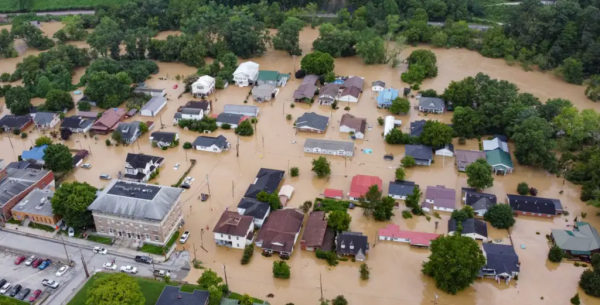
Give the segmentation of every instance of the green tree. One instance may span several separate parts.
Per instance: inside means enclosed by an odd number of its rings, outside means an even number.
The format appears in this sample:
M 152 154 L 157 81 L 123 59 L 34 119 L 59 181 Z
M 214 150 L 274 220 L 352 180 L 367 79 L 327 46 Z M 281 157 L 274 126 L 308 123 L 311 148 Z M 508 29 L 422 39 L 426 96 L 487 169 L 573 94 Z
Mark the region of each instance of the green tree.
M 429 78 L 436 77 L 438 73 L 437 62 L 436 54 L 429 50 L 420 49 L 422 50 L 414 50 L 411 54 L 407 59 L 408 64 L 410 70 L 412 65 L 417 65 L 423 67 L 425 72 L 425 78 Z
M 5 99 L 6 107 L 10 110 L 12 114 L 17 115 L 24 115 L 29 114 L 32 107 L 30 93 L 25 88 L 20 86 L 10 88 L 5 94 Z
M 2 29 L 0 32 L 0 56 L 4 56 L 6 58 L 11 58 L 16 57 L 18 56 L 18 52 L 14 49 L 14 38 L 12 34 L 6 29 Z
M 93 32 L 87 37 L 87 43 L 101 55 L 105 57 L 110 53 L 111 57 L 116 59 L 119 58 L 120 45 L 124 38 L 124 33 L 118 23 L 109 17 L 102 17 L 99 24 L 95 28 Z
M 469 107 L 458 106 L 454 110 L 452 120 L 453 128 L 457 136 L 464 137 L 470 139 L 484 134 L 485 132 L 487 121 L 485 117 L 480 113 Z
M 183 149 L 186 149 L 187 150 L 192 148 L 193 147 L 191 142 L 185 142 L 183 145 Z
M 582 85 L 584 77 L 583 74 L 583 63 L 576 59 L 572 58 L 568 58 L 563 61 L 563 64 L 558 68 L 557 73 L 563 77 L 566 82 L 573 84 Z
M 35 140 L 35 146 L 38 147 L 45 145 L 49 145 L 52 144 L 52 140 L 50 137 L 46 136 L 41 136 Z
M 91 109 L 91 104 L 89 102 L 83 101 L 79 101 L 77 105 L 79 111 L 90 111 Z
M 299 176 L 299 168 L 297 167 L 293 167 L 290 169 L 290 173 L 291 177 L 295 177 Z
M 239 305 L 253 305 L 254 303 L 252 299 L 248 294 L 244 294 L 241 298 L 239 302 Z
M 405 201 L 405 205 L 412 210 L 414 214 L 418 214 L 421 210 L 420 205 L 422 194 L 418 186 L 415 186 L 412 193 L 408 195 Z
M 43 34 L 42 30 L 27 21 L 21 21 L 19 22 L 13 22 L 11 34 L 16 38 L 20 38 L 26 41 L 28 46 L 35 48 L 39 50 L 46 50 L 52 48 L 54 45 L 54 41 Z
M 146 300 L 137 281 L 132 277 L 122 273 L 114 273 L 100 278 L 95 281 L 90 289 L 87 293 L 86 305 L 107 305 L 112 304 L 135 305 L 142 305 L 146 303 Z
M 589 82 L 585 92 L 586 96 L 591 100 L 595 102 L 600 101 L 600 75 L 594 75 L 596 76 L 592 76 Z
M 66 109 L 70 110 L 74 108 L 74 103 L 71 95 L 67 92 L 60 90 L 50 90 L 46 96 L 46 100 L 45 105 L 48 111 L 55 112 L 60 112 Z
M 574 105 L 569 100 L 558 98 L 554 99 L 550 99 L 545 103 L 540 106 L 538 111 L 539 111 L 540 116 L 550 122 L 561 112 L 563 108 L 571 107 Z
M 403 168 L 402 167 L 398 167 L 395 172 L 395 179 L 398 180 L 405 180 L 405 172 Z
M 416 165 L 416 161 L 415 160 L 412 156 L 404 156 L 401 161 L 402 165 L 404 168 L 408 168 L 412 167 Z
M 555 142 L 552 138 L 554 135 L 554 129 L 549 122 L 539 117 L 534 116 L 527 119 L 520 124 L 515 126 L 512 138 L 515 143 L 515 150 L 514 154 L 519 163 L 526 165 L 540 166 L 547 170 L 552 171 L 556 165 L 556 157 L 552 150 L 555 146 Z
M 390 106 L 389 111 L 394 114 L 405 114 L 409 112 L 410 108 L 410 102 L 405 98 L 401 97 L 397 97 L 392 101 L 392 105 Z
M 331 173 L 331 169 L 330 162 L 323 156 L 321 156 L 317 159 L 313 159 L 312 162 L 312 171 L 316 174 L 318 178 L 323 178 L 329 176 Z
M 43 158 L 45 167 L 55 172 L 66 172 L 73 169 L 73 158 L 70 151 L 68 147 L 62 144 L 51 144 L 45 149 Z
M 514 225 L 515 221 L 514 216 L 514 212 L 511 207 L 507 204 L 496 204 L 488 209 L 484 216 L 485 221 L 488 221 L 493 227 L 501 229 L 507 229 Z
M 251 136 L 254 134 L 254 130 L 252 125 L 249 120 L 244 120 L 235 129 L 235 133 L 241 136 Z
M 116 130 L 112 132 L 111 137 L 116 143 L 123 143 L 123 139 L 122 134 L 119 130 Z
M 600 297 L 600 276 L 594 266 L 594 271 L 587 269 L 583 272 L 580 278 L 579 285 L 584 291 L 586 294 L 597 297 Z
M 222 278 L 218 276 L 216 272 L 211 270 L 212 269 L 206 269 L 198 280 L 197 282 L 201 289 L 207 290 L 208 289 L 212 286 L 219 287 L 219 285 L 223 282 Z
M 422 144 L 431 146 L 432 147 L 440 147 L 451 143 L 454 136 L 454 131 L 451 127 L 444 123 L 438 121 L 428 120 L 423 127 L 423 131 L 420 136 Z
M 360 276 L 361 280 L 368 280 L 370 277 L 370 269 L 366 263 L 362 263 L 360 267 Z
M 319 28 L 319 37 L 313 41 L 313 50 L 329 54 L 333 57 L 350 56 L 354 55 L 355 51 L 354 47 L 356 43 L 355 35 L 352 31 L 344 29 L 339 29 L 330 23 L 324 23 Z
M 560 262 L 563 258 L 564 254 L 563 250 L 559 247 L 555 245 L 549 251 L 548 255 L 548 259 L 553 262 Z
M 348 305 L 348 302 L 343 295 L 338 295 L 337 297 L 333 299 L 331 304 L 334 305 Z
M 387 62 L 386 53 L 385 42 L 381 37 L 375 36 L 369 36 L 360 40 L 356 46 L 356 51 L 358 56 L 362 58 L 364 63 L 368 65 L 375 64 L 383 64 Z
M 441 31 L 439 32 L 438 32 L 432 36 L 432 44 L 436 47 L 445 47 L 448 43 L 448 35 L 445 33 Z
M 438 288 L 450 294 L 454 294 L 470 286 L 474 281 L 485 263 L 485 259 L 477 242 L 468 237 L 464 237 L 459 235 L 453 236 L 441 236 L 431 242 L 431 254 L 428 261 L 423 263 L 423 267 L 422 272 L 426 275 L 433 277 Z M 448 264 L 447 261 L 452 261 L 452 264 Z
M 596 253 L 592 254 L 591 260 L 591 264 L 593 267 L 597 266 L 600 262 L 600 253 Z
M 395 206 L 395 201 L 392 197 L 384 196 L 378 201 L 374 208 L 373 212 L 373 216 L 376 221 L 389 221 L 394 214 L 393 210 Z
M 140 122 L 139 127 L 140 131 L 142 135 L 148 132 L 149 129 L 147 124 L 144 122 Z
M 284 22 L 278 29 L 277 35 L 273 38 L 273 45 L 276 50 L 282 50 L 286 51 L 291 55 L 295 55 L 297 56 L 302 55 L 302 51 L 299 45 L 299 33 L 304 26 L 304 22 L 298 18 L 292 17 L 288 17 Z
M 289 279 L 291 275 L 290 267 L 288 265 L 285 261 L 281 260 L 279 261 L 274 261 L 273 264 L 273 274 L 275 278 Z
M 270 40 L 263 23 L 256 20 L 249 14 L 237 14 L 230 17 L 228 21 L 224 25 L 222 31 L 223 37 L 228 49 L 236 55 L 242 58 L 246 58 L 257 57 L 263 54 L 266 50 L 266 43 Z
M 345 211 L 334 210 L 329 213 L 327 217 L 327 223 L 329 227 L 338 232 L 347 231 L 349 230 L 352 217 Z
M 467 184 L 471 187 L 478 189 L 484 189 L 493 186 L 494 179 L 492 175 L 492 168 L 485 159 L 477 159 L 476 161 L 468 165 L 466 168 L 467 178 L 468 176 Z
M 65 25 L 63 29 L 67 35 L 69 40 L 80 41 L 85 39 L 88 33 L 84 28 L 83 20 L 81 16 L 77 15 L 70 16 L 65 16 L 61 22 Z
M 526 182 L 522 182 L 518 184 L 517 188 L 517 192 L 521 195 L 527 195 L 529 192 L 529 187 L 527 183 Z
M 476 99 L 476 82 L 474 77 L 468 77 L 460 81 L 452 81 L 444 91 L 443 96 L 444 100 L 448 103 L 452 103 L 456 110 L 459 106 L 466 107 L 473 107 Z
M 574 305 L 578 305 L 582 304 L 580 302 L 579 294 L 577 292 L 574 297 L 570 299 L 571 304 Z
M 96 188 L 86 183 L 74 182 L 65 182 L 56 190 L 54 195 L 51 200 L 53 213 L 56 215 L 60 215 L 65 222 L 67 226 L 77 228 L 85 227 L 93 224 L 93 219 L 91 211 L 87 210 L 88 206 L 96 199 Z
M 329 54 L 317 51 L 307 54 L 301 61 L 301 69 L 305 71 L 307 75 L 310 74 L 323 75 L 334 70 L 334 59 Z
M 93 72 L 88 80 L 84 93 L 91 100 L 96 101 L 98 107 L 105 109 L 116 107 L 118 106 L 129 97 L 131 90 L 130 86 L 133 81 L 126 72 L 120 72 L 116 74 L 110 74 L 104 71 L 99 72 Z
M 462 224 L 465 220 L 472 218 L 474 218 L 474 211 L 472 207 L 470 206 L 466 206 L 459 210 L 458 209 L 453 211 L 451 215 L 451 219 L 455 219 L 458 224 Z
M 223 293 L 222 289 L 220 287 L 213 285 L 208 288 L 209 296 L 209 305 L 219 305 L 221 301 Z

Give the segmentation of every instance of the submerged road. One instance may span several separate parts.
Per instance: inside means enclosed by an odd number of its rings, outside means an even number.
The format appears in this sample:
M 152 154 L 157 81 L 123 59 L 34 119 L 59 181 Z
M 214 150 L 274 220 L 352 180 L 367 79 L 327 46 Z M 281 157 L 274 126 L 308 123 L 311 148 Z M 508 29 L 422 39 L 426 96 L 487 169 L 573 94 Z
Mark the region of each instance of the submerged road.
M 51 11 L 35 12 L 36 15 L 41 16 L 51 15 L 55 16 L 76 15 L 91 15 L 95 14 L 95 10 L 66 10 L 64 11 Z M 0 13 L 0 18 L 7 18 L 11 16 L 19 15 L 33 13 L 31 12 L 17 12 L 13 13 Z

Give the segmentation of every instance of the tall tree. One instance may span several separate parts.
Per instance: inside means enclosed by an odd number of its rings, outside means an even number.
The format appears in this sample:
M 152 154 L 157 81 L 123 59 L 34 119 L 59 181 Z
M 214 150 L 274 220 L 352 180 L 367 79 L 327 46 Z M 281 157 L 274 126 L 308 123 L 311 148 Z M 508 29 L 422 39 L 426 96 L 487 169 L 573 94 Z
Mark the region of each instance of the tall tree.
M 485 117 L 470 107 L 465 107 L 459 106 L 454 109 L 452 120 L 452 127 L 457 135 L 463 137 L 470 139 L 478 136 L 483 135 L 486 129 L 487 121 Z
M 126 72 L 120 72 L 116 74 L 110 74 L 104 71 L 100 72 L 94 72 L 91 74 L 84 92 L 90 99 L 97 102 L 98 107 L 106 109 L 118 106 L 129 97 L 131 90 L 130 85 L 133 81 Z
M 334 70 L 334 59 L 329 54 L 317 51 L 315 51 L 306 55 L 301 61 L 301 69 L 305 71 L 307 75 L 310 74 L 323 75 Z
M 297 56 L 302 55 L 302 51 L 299 45 L 299 33 L 304 26 L 304 22 L 297 18 L 293 17 L 288 17 L 283 24 L 279 27 L 276 35 L 273 39 L 273 45 L 276 50 L 282 50 L 287 51 L 289 55 L 293 55 Z
M 137 281 L 132 277 L 122 273 L 113 273 L 98 279 L 94 282 L 87 294 L 86 305 L 96 305 L 103 304 L 107 305 L 112 304 L 135 305 L 142 305 L 146 303 L 146 300 Z
M 29 114 L 32 107 L 30 94 L 27 89 L 21 86 L 11 87 L 5 94 L 6 107 L 10 110 L 12 114 L 17 115 L 22 115 Z
M 494 179 L 492 175 L 492 168 L 485 159 L 477 159 L 476 161 L 470 164 L 466 168 L 466 172 L 468 177 L 467 184 L 471 187 L 478 189 L 484 189 L 493 186 Z
M 446 124 L 442 123 L 438 121 L 428 120 L 423 127 L 423 131 L 420 136 L 421 142 L 434 148 L 443 146 L 447 144 L 451 143 L 454 136 L 454 131 L 451 127 Z
M 92 213 L 87 208 L 96 199 L 96 188 L 86 183 L 74 182 L 66 182 L 61 184 L 61 187 L 56 190 L 54 195 L 51 200 L 53 213 L 56 215 L 61 215 L 67 226 L 77 228 L 85 227 L 93 224 L 93 220 Z
M 269 40 L 269 38 L 264 27 L 263 23 L 256 20 L 251 16 L 247 14 L 238 14 L 230 17 L 228 22 L 224 25 L 223 36 L 229 50 L 241 58 L 248 58 L 260 56 L 266 51 L 266 44 Z
M 514 153 L 516 158 L 521 164 L 537 166 L 541 166 L 550 171 L 555 170 L 556 162 L 556 157 L 552 150 L 555 146 L 555 142 L 552 138 L 554 134 L 554 130 L 550 123 L 543 119 L 538 117 L 530 117 L 514 128 L 514 133 L 512 139 L 514 140 L 516 149 Z
M 71 153 L 68 147 L 62 144 L 51 144 L 45 149 L 43 158 L 45 167 L 55 172 L 66 172 L 73 169 L 73 158 Z
M 60 112 L 66 109 L 70 110 L 74 108 L 74 104 L 72 96 L 67 92 L 60 90 L 51 90 L 46 94 L 46 99 L 45 106 L 48 111 L 55 112 Z
M 222 278 L 218 276 L 216 272 L 210 269 L 206 269 L 198 280 L 197 282 L 202 289 L 207 289 L 213 286 L 217 287 L 223 282 Z
M 313 168 L 312 166 L 312 171 L 316 174 L 318 178 L 323 178 L 328 176 L 331 174 L 331 170 L 330 163 L 325 157 L 321 156 L 317 159 L 313 159 L 312 162 Z
M 95 28 L 93 32 L 88 36 L 87 41 L 90 46 L 96 50 L 103 56 L 107 56 L 109 52 L 112 58 L 119 59 L 120 45 L 124 37 L 124 34 L 119 24 L 109 17 L 103 17 L 100 21 L 99 25 Z
M 494 227 L 500 229 L 507 229 L 514 225 L 515 222 L 514 217 L 514 212 L 509 204 L 496 204 L 488 209 L 488 210 L 484 215 L 484 219 L 489 222 Z
M 350 223 L 352 219 L 352 217 L 345 211 L 344 211 L 335 210 L 330 212 L 327 216 L 327 225 L 331 228 L 337 232 L 348 231 L 350 227 Z

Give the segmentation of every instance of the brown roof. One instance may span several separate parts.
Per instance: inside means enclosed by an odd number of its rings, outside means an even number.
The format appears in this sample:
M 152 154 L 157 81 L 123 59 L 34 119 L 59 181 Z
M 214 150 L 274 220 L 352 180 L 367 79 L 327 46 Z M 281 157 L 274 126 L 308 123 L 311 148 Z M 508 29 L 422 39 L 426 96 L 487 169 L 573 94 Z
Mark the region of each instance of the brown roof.
M 319 79 L 317 75 L 309 75 L 305 76 L 302 82 L 302 84 L 307 84 L 316 85 Z
M 341 119 L 340 126 L 346 126 L 360 132 L 364 134 L 366 129 L 366 119 L 364 118 L 359 118 L 352 115 L 348 113 L 347 113 L 343 115 Z
M 342 91 L 341 95 L 342 97 L 348 95 L 350 95 L 354 97 L 359 98 L 361 91 L 359 88 L 352 86 L 351 87 L 347 87 Z
M 262 249 L 271 249 L 278 252 L 291 252 L 293 249 L 296 234 L 300 232 L 304 216 L 305 215 L 294 209 L 275 210 L 269 216 L 259 232 L 256 241 L 262 244 Z
M 456 162 L 457 164 L 461 166 L 466 166 L 465 167 L 472 163 L 473 163 L 478 159 L 486 159 L 486 155 L 485 152 L 481 151 L 463 150 L 456 150 L 455 154 Z
M 303 84 L 299 86 L 299 87 L 295 92 L 294 90 L 293 97 L 295 99 L 302 99 L 307 98 L 305 99 L 310 99 L 314 96 L 317 89 L 317 87 L 313 84 Z
M 213 232 L 222 234 L 226 234 L 236 236 L 245 236 L 253 222 L 253 217 L 249 216 L 239 215 L 238 213 L 230 211 L 225 211 L 222 215 L 215 227 Z
M 320 96 L 327 95 L 331 96 L 335 98 L 338 94 L 341 85 L 333 83 L 330 83 L 320 88 Z
M 201 109 L 205 111 L 208 110 L 210 105 L 211 105 L 211 101 L 201 100 L 203 101 L 189 101 L 183 106 L 179 107 L 178 111 L 181 111 L 181 109 L 186 108 L 188 108 Z
M 344 87 L 355 87 L 361 90 L 364 84 L 364 79 L 356 76 L 355 76 L 348 78 L 344 83 Z
M 323 243 L 326 232 L 327 225 L 327 221 L 325 217 L 325 211 L 314 211 L 309 214 L 308 220 L 303 234 L 302 240 L 307 247 L 321 247 Z
M 79 116 L 89 118 L 96 119 L 98 115 L 98 112 L 86 111 L 78 111 L 78 114 Z
M 125 110 L 116 108 L 117 109 L 110 109 L 104 112 L 100 118 L 93 124 L 92 129 L 112 129 L 122 118 L 125 114 Z

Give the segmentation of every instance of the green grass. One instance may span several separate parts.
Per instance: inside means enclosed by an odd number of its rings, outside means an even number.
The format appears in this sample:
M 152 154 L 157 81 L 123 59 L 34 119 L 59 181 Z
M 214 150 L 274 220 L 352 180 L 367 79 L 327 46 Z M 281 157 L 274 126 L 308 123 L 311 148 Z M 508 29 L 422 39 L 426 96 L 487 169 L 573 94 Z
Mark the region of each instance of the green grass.
M 42 230 L 49 232 L 54 232 L 55 230 L 55 228 L 50 226 L 37 223 L 33 222 L 30 222 L 28 226 L 31 228 Z
M 129 1 L 130 0 L 51 0 L 53 1 L 45 0 L 30 0 L 32 3 L 30 11 L 64 10 L 69 9 L 90 9 L 100 5 L 119 5 Z M 19 11 L 19 0 L 0 0 L 0 12 L 15 12 Z
M 163 289 L 167 285 L 171 285 L 175 286 L 176 284 L 172 283 L 168 284 L 150 279 L 135 277 L 133 277 L 138 283 L 143 294 L 146 300 L 145 305 L 154 305 L 157 301 Z M 92 276 L 89 280 L 80 290 L 67 305 L 85 305 L 87 298 L 87 294 L 93 285 L 95 281 L 103 277 L 110 275 L 110 273 L 105 273 L 101 272 Z M 192 285 L 185 285 L 181 288 L 185 288 L 186 286 L 189 290 Z M 29 304 L 27 303 L 21 303 L 24 304 Z
M 348 201 L 344 201 L 327 198 L 321 199 L 323 198 L 316 198 L 315 200 L 314 207 L 314 211 L 324 211 L 328 212 L 336 210 L 343 211 L 347 211 L 347 210 L 349 206 L 349 202 Z
M 22 221 L 17 220 L 13 218 L 12 218 L 7 221 L 7 222 L 11 224 L 20 225 L 21 225 Z M 1 1 L 3 0 L 0 0 Z
M 13 302 L 14 303 L 9 303 L 7 304 L 24 305 L 28 305 L 31 303 L 21 301 L 14 298 L 7 297 L 2 295 L 0 295 L 0 302 L 10 302 L 11 299 Z M 3 0 L 0 0 L 1 1 Z
M 151 254 L 162 255 L 166 254 L 171 247 L 176 242 L 180 235 L 179 231 L 176 231 L 168 242 L 165 247 L 158 246 L 150 244 L 144 244 L 140 250 L 142 252 L 150 253 Z
M 243 295 L 233 292 L 231 292 L 227 298 L 231 299 L 240 300 L 242 300 L 241 299 Z M 260 303 L 260 304 L 264 303 L 264 301 L 253 297 L 251 297 L 251 298 L 254 303 Z
M 94 235 L 88 235 L 88 240 L 103 244 L 110 245 L 112 244 L 112 240 L 111 238 Z

